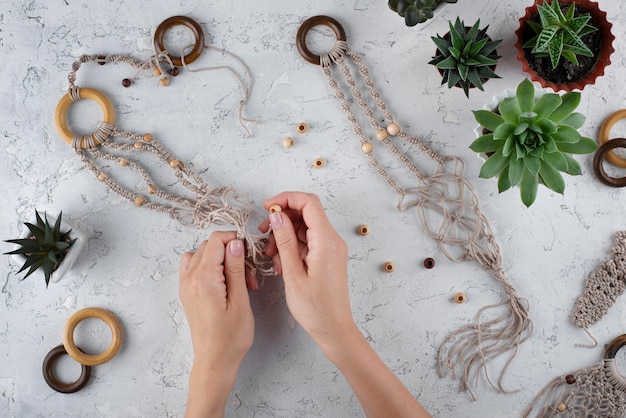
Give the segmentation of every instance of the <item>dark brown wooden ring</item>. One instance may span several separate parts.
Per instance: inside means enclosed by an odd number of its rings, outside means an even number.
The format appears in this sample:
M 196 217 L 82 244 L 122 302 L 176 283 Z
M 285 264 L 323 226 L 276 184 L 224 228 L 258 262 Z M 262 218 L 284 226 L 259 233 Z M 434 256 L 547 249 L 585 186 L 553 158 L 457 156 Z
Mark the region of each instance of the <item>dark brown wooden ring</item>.
M 88 382 L 91 376 L 91 366 L 81 365 L 82 369 L 80 377 L 75 381 L 71 383 L 61 383 L 56 377 L 54 373 L 54 365 L 57 359 L 63 355 L 67 355 L 68 353 L 62 343 L 49 351 L 44 360 L 42 368 L 44 379 L 49 386 L 54 390 L 61 393 L 73 393 L 78 391 L 84 387 Z
M 302 57 L 311 64 L 321 65 L 321 60 L 320 56 L 312 53 L 306 45 L 306 38 L 309 31 L 314 27 L 320 25 L 326 26 L 332 29 L 335 34 L 338 41 L 346 41 L 346 34 L 344 29 L 338 21 L 333 18 L 328 16 L 318 15 L 309 18 L 303 22 L 297 32 L 296 41 L 297 48 Z
M 596 152 L 593 159 L 593 166 L 594 172 L 600 181 L 605 184 L 612 187 L 622 187 L 626 186 L 626 177 L 618 178 L 610 177 L 604 169 L 603 162 L 609 152 L 615 148 L 626 148 L 626 138 L 616 138 L 610 140 L 602 145 Z
M 185 16 L 173 16 L 163 21 L 156 29 L 154 37 L 154 46 L 157 53 L 165 52 L 164 41 L 165 33 L 174 26 L 184 26 L 190 29 L 194 35 L 195 41 L 193 49 L 186 55 L 184 57 L 185 64 L 189 64 L 196 60 L 200 56 L 204 49 L 205 39 L 204 33 L 201 27 L 197 22 L 190 18 Z M 180 66 L 183 65 L 181 57 L 170 54 L 169 55 L 174 65 Z
M 622 347 L 626 345 L 626 334 L 619 336 L 612 341 L 607 347 L 604 355 L 604 359 L 614 359 L 617 353 Z

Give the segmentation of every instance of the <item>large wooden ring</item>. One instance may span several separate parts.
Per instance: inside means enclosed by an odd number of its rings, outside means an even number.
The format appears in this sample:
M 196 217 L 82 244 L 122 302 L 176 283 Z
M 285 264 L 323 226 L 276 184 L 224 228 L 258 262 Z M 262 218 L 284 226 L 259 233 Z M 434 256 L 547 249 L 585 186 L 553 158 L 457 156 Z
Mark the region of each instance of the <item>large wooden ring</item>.
M 62 139 L 70 145 L 75 135 L 68 126 L 67 121 L 67 112 L 73 102 L 69 93 L 67 93 L 60 100 L 56 108 L 54 118 L 55 126 Z M 103 112 L 103 121 L 111 125 L 115 124 L 115 110 L 112 104 L 104 94 L 98 90 L 90 88 L 80 88 L 79 93 L 80 99 L 90 99 L 95 101 L 101 108 Z M 94 141 L 96 145 L 100 144 L 98 140 L 94 136 Z M 84 139 L 80 147 L 85 148 Z
M 76 361 L 84 365 L 93 366 L 105 363 L 114 357 L 119 350 L 122 342 L 122 333 L 120 324 L 116 317 L 110 312 L 99 308 L 86 308 L 77 312 L 71 316 L 65 325 L 63 332 L 63 344 L 68 354 Z M 104 352 L 94 355 L 87 355 L 77 348 L 74 342 L 74 331 L 79 322 L 88 318 L 97 318 L 103 320 L 109 327 L 112 334 L 110 346 Z
M 620 120 L 626 118 L 626 109 L 623 109 L 615 112 L 606 119 L 601 126 L 598 141 L 601 146 L 610 141 L 609 136 L 611 130 L 614 125 Z M 611 150 L 606 155 L 606 159 L 613 164 L 619 167 L 626 168 L 626 158 L 619 157 L 615 152 Z
M 71 383 L 63 383 L 59 381 L 54 373 L 54 365 L 57 359 L 63 355 L 68 354 L 64 346 L 61 344 L 50 350 L 44 359 L 42 367 L 42 370 L 45 382 L 54 390 L 61 393 L 73 393 L 78 391 L 84 387 L 88 382 L 91 376 L 91 367 L 81 363 L 82 369 L 80 377 L 75 381 Z
M 321 57 L 311 52 L 306 43 L 306 38 L 309 31 L 314 27 L 320 25 L 326 26 L 332 29 L 336 36 L 337 40 L 346 41 L 346 34 L 344 29 L 338 21 L 333 18 L 328 16 L 318 15 L 319 16 L 314 16 L 304 21 L 298 30 L 296 38 L 296 43 L 298 51 L 305 60 L 316 65 L 321 65 Z
M 617 353 L 622 347 L 626 345 L 626 334 L 617 337 L 610 343 L 605 350 L 604 359 L 614 359 Z
M 604 159 L 608 158 L 608 154 L 615 148 L 626 148 L 626 138 L 615 138 L 605 143 L 595 152 L 593 160 L 593 166 L 594 172 L 600 181 L 605 184 L 612 187 L 626 187 L 626 177 L 617 178 L 609 176 L 604 169 L 603 164 Z
M 191 63 L 199 57 L 203 51 L 205 42 L 205 38 L 204 33 L 201 27 L 197 22 L 190 18 L 185 16 L 173 16 L 162 22 L 156 29 L 154 37 L 154 46 L 157 53 L 165 52 L 164 41 L 165 33 L 174 26 L 184 26 L 191 30 L 195 39 L 195 43 L 193 49 L 186 55 L 184 55 L 184 60 L 185 64 Z M 183 62 L 180 56 L 176 56 L 168 54 L 174 65 L 181 66 Z

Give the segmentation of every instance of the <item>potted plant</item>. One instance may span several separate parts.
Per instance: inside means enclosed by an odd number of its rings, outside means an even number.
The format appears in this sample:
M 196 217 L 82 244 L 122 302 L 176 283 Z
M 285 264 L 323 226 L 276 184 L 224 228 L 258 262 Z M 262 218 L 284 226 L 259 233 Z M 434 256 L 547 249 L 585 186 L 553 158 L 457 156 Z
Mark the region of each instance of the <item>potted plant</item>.
M 519 27 L 516 31 L 516 40 L 517 58 L 522 63 L 524 71 L 528 73 L 533 81 L 537 81 L 545 88 L 549 87 L 556 91 L 562 90 L 569 91 L 576 89 L 582 90 L 586 85 L 595 83 L 596 78 L 604 74 L 604 68 L 610 64 L 610 57 L 614 50 L 612 45 L 614 37 L 611 31 L 612 24 L 607 21 L 605 12 L 599 9 L 598 4 L 590 0 L 554 0 L 550 2 L 542 0 L 535 0 L 535 4 L 527 8 L 524 16 L 519 19 Z
M 463 89 L 465 94 L 469 99 L 469 89 L 475 87 L 482 91 L 484 83 L 491 78 L 500 78 L 494 71 L 499 57 L 496 51 L 502 40 L 493 41 L 486 33 L 489 26 L 479 30 L 480 19 L 476 21 L 472 27 L 468 27 L 457 17 L 455 23 L 449 22 L 449 32 L 442 36 L 431 37 L 437 48 L 435 55 L 429 64 L 436 66 L 442 76 L 442 85 L 447 83 L 449 88 L 455 86 Z
M 444 3 L 456 3 L 458 0 L 388 0 L 388 7 L 399 15 L 404 18 L 406 26 L 413 27 L 419 23 L 423 23 L 432 18 L 435 10 L 439 8 Z
M 86 241 L 86 237 L 80 232 L 70 229 L 66 223 L 62 221 L 62 212 L 56 217 L 44 213 L 43 219 L 35 209 L 35 223 L 24 222 L 27 228 L 20 238 L 7 240 L 5 242 L 16 244 L 16 249 L 3 254 L 12 255 L 17 262 L 23 264 L 18 273 L 28 269 L 24 279 L 39 269 L 43 270 L 46 286 L 51 282 L 58 282 L 74 263 Z
M 528 208 L 536 199 L 538 184 L 542 184 L 558 193 L 564 193 L 565 183 L 560 171 L 574 176 L 582 174 L 581 166 L 571 154 L 589 154 L 597 149 L 597 145 L 592 139 L 581 136 L 578 130 L 584 124 L 585 116 L 574 111 L 580 102 L 580 92 L 568 92 L 562 95 L 555 93 L 546 93 L 542 95 L 535 95 L 535 86 L 527 79 L 520 83 L 515 91 L 510 90 L 494 109 L 473 111 L 483 133 L 469 146 L 474 152 L 487 154 L 487 158 L 481 168 L 479 176 L 483 178 L 498 177 L 498 191 L 503 192 L 515 186 L 519 186 L 522 201 Z

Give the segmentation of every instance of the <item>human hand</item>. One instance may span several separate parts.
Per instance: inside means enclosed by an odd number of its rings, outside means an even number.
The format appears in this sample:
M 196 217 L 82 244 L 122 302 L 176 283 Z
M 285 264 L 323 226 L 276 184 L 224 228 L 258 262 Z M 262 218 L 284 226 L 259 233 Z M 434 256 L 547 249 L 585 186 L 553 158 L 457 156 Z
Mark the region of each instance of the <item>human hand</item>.
M 266 200 L 263 205 L 267 209 L 276 204 L 281 206 L 282 212 L 270 213 L 269 217 L 258 228 L 265 233 L 272 225 L 272 232 L 266 248 L 266 254 L 273 258 L 276 274 L 283 274 L 288 308 L 296 320 L 323 349 L 341 340 L 356 328 L 350 306 L 347 281 L 347 246 L 331 225 L 317 196 L 312 194 L 297 192 L 285 192 Z

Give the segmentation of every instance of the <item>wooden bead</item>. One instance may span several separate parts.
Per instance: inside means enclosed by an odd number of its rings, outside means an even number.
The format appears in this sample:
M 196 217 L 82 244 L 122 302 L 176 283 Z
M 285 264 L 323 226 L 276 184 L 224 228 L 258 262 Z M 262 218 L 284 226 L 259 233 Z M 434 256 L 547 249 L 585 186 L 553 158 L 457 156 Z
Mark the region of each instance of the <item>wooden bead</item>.
M 137 196 L 136 196 L 134 200 L 134 204 L 139 207 L 140 206 L 141 206 L 145 203 L 145 199 L 143 196 L 139 195 Z
M 119 160 L 119 164 L 123 167 L 124 167 L 128 166 L 129 162 L 128 160 L 124 158 L 120 158 Z
M 291 137 L 285 137 L 283 140 L 283 145 L 285 148 L 289 148 L 293 147 L 294 143 L 294 139 Z
M 388 131 L 389 135 L 394 136 L 398 135 L 400 132 L 400 127 L 397 123 L 393 122 L 387 126 L 387 133 Z
M 161 72 L 158 67 L 154 67 L 153 70 L 153 74 L 156 76 L 160 76 L 161 74 Z
M 376 132 L 376 139 L 380 141 L 382 141 L 388 138 L 389 134 L 387 130 L 383 129 L 381 129 Z
M 270 206 L 269 211 L 270 213 L 281 212 L 282 212 L 282 207 L 280 205 L 276 204 Z
M 183 163 L 178 160 L 174 159 L 169 162 L 170 167 L 175 169 L 179 169 L 183 168 Z
M 464 293 L 458 292 L 460 293 L 455 294 L 454 299 L 456 303 L 461 304 L 465 302 L 466 301 L 466 297 Z
M 563 403 L 559 403 L 557 407 L 557 409 L 559 412 L 563 412 L 567 410 L 567 405 Z
M 168 86 L 170 81 L 169 78 L 165 77 L 160 79 L 159 80 L 159 84 L 164 87 Z
M 99 172 L 97 176 L 98 180 L 102 182 L 104 182 L 107 178 L 106 174 L 105 174 L 101 172 Z
M 306 123 L 302 122 L 300 123 L 298 123 L 296 127 L 298 133 L 302 134 L 308 131 L 308 126 Z
M 362 144 L 361 148 L 362 152 L 366 154 L 370 154 L 373 150 L 373 144 L 369 142 L 366 142 Z
M 132 83 L 130 79 L 126 78 L 122 80 L 122 84 L 124 88 L 125 86 L 126 88 L 130 87 Z
M 319 168 L 317 169 L 324 167 L 325 163 L 325 162 L 323 159 L 319 158 L 315 160 L 314 159 L 313 166 L 315 168 Z
M 570 374 L 565 377 L 566 383 L 570 385 L 576 383 L 576 380 L 574 376 Z
M 143 143 L 141 142 L 135 142 L 134 144 L 134 148 L 137 150 L 141 150 L 143 147 Z
M 175 77 L 179 75 L 180 73 L 180 71 L 178 67 L 172 67 L 169 71 L 170 75 L 174 76 Z
M 157 188 L 158 187 L 154 184 L 150 184 L 149 183 L 147 192 L 150 194 L 154 194 L 156 192 Z
M 146 142 L 151 142 L 153 139 L 153 137 L 151 133 L 145 133 L 143 136 L 143 140 Z
M 386 262 L 383 266 L 384 271 L 390 273 L 394 271 L 395 269 L 395 267 L 393 263 L 391 262 Z
M 434 267 L 435 265 L 435 261 L 433 258 L 429 257 L 425 259 L 423 264 L 425 268 L 430 269 Z
M 369 228 L 367 225 L 363 224 L 364 225 L 360 225 L 357 229 L 358 234 L 362 236 L 367 236 L 369 233 Z

